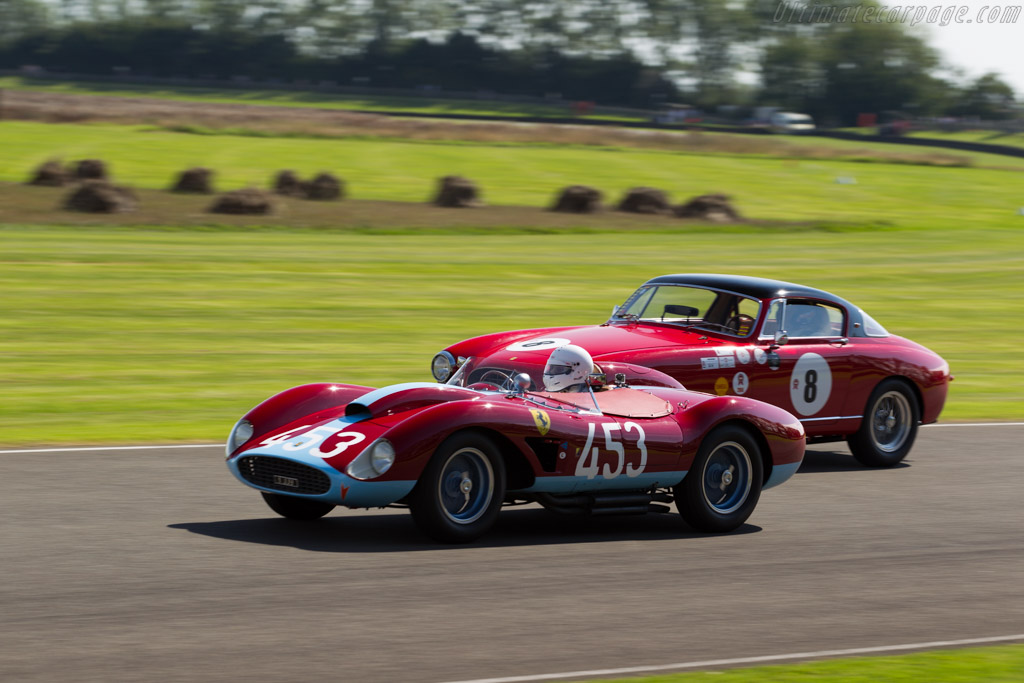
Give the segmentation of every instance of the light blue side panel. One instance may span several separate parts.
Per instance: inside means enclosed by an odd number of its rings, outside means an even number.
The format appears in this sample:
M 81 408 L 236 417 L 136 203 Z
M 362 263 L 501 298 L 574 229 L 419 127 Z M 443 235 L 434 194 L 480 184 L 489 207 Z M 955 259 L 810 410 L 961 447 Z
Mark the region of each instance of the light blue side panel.
M 678 485 L 686 475 L 686 471 L 659 472 L 642 473 L 635 477 L 628 477 L 624 474 L 612 479 L 607 479 L 600 476 L 590 479 L 584 476 L 565 476 L 539 477 L 533 486 L 515 491 L 546 493 L 570 493 L 579 491 L 648 489 L 653 486 L 668 487 Z
M 777 465 L 773 467 L 772 473 L 768 481 L 763 485 L 762 490 L 774 487 L 786 481 L 794 475 L 799 469 L 801 462 L 782 465 Z

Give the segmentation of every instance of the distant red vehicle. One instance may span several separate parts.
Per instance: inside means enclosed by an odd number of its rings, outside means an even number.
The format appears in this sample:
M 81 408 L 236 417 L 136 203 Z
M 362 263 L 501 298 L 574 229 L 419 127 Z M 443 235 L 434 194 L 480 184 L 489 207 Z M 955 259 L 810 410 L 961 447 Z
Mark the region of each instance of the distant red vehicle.
M 866 466 L 887 467 L 900 463 L 911 449 L 919 424 L 935 422 L 944 405 L 951 376 L 947 362 L 928 348 L 890 333 L 858 307 L 828 292 L 792 283 L 751 277 L 702 274 L 680 274 L 651 278 L 616 308 L 610 320 L 598 325 L 523 330 L 485 335 L 454 344 L 434 357 L 431 370 L 438 381 L 445 381 L 469 356 L 477 359 L 468 380 L 472 382 L 492 368 L 501 369 L 569 343 L 586 348 L 599 366 L 611 362 L 629 363 L 669 375 L 694 391 L 758 399 L 790 411 L 800 419 L 811 443 L 846 439 L 854 456 Z
M 352 508 L 408 506 L 417 525 L 428 535 L 443 542 L 466 542 L 484 533 L 494 522 L 502 505 L 535 502 L 553 511 L 570 514 L 639 514 L 669 511 L 665 504 L 674 501 L 680 514 L 696 530 L 727 533 L 744 523 L 755 509 L 761 490 L 784 482 L 800 467 L 806 443 L 800 422 L 786 411 L 751 399 L 713 396 L 686 391 L 674 379 L 646 368 L 608 362 L 595 374 L 589 358 L 576 391 L 528 390 L 549 370 L 550 351 L 504 365 L 505 369 L 479 367 L 469 358 L 445 385 L 411 382 L 378 389 L 342 384 L 315 384 L 296 387 L 270 398 L 246 414 L 233 428 L 227 443 L 227 467 L 243 483 L 262 492 L 265 501 L 276 513 L 291 519 L 317 520 L 338 505 Z

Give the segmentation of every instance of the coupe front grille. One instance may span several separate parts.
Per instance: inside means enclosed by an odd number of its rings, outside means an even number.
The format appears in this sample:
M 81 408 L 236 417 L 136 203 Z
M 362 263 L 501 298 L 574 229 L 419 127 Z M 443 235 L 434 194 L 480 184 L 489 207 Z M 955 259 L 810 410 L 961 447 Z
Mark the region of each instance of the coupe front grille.
M 239 460 L 238 467 L 242 477 L 247 481 L 257 486 L 285 492 L 316 495 L 327 493 L 330 488 L 330 481 L 327 475 L 312 467 L 282 458 L 263 456 L 245 456 Z

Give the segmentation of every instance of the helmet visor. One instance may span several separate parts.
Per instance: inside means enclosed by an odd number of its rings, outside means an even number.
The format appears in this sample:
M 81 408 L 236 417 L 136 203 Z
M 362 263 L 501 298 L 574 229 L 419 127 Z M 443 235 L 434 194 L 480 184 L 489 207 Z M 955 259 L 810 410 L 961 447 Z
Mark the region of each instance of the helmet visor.
M 557 376 L 568 375 L 572 373 L 573 367 L 568 365 L 560 364 L 550 364 L 545 369 L 544 375 Z

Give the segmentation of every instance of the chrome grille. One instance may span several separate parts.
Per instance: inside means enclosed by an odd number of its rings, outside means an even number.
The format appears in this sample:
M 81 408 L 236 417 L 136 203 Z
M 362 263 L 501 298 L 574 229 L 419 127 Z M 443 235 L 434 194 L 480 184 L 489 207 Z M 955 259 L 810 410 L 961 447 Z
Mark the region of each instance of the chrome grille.
M 282 458 L 255 455 L 242 457 L 237 464 L 242 477 L 247 481 L 259 487 L 292 493 L 316 495 L 327 493 L 330 488 L 330 481 L 326 474 L 312 467 Z

